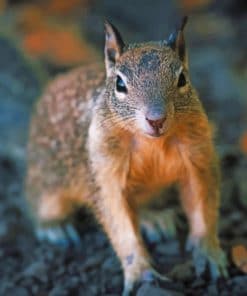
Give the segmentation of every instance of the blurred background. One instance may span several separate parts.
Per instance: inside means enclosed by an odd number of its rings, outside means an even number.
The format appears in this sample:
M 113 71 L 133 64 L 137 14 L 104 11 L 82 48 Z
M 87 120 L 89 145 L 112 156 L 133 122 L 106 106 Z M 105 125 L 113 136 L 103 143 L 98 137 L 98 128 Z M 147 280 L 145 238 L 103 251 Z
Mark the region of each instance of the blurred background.
M 54 295 L 67 295 L 80 284 L 85 286 L 84 295 L 103 295 L 111 292 L 117 296 L 121 288 L 121 271 L 103 234 L 97 230 L 89 232 L 85 239 L 85 252 L 68 256 L 58 249 L 38 244 L 32 235 L 25 213 L 22 184 L 25 173 L 25 149 L 32 106 L 39 96 L 47 82 L 56 75 L 77 66 L 103 60 L 103 47 L 104 41 L 103 22 L 106 18 L 118 27 L 126 43 L 133 42 L 166 39 L 180 19 L 182 15 L 189 15 L 189 21 L 186 30 L 186 41 L 189 52 L 189 61 L 192 80 L 217 131 L 216 141 L 222 165 L 223 178 L 220 235 L 232 261 L 231 279 L 225 286 L 225 290 L 232 293 L 245 288 L 246 276 L 240 277 L 247 268 L 247 225 L 246 221 L 247 209 L 247 48 L 247 0 L 134 0 L 9 0 L 0 0 L 0 218 L 0 279 L 0 295 L 40 295 L 45 295 L 54 288 L 54 282 L 59 282 L 66 294 L 55 290 Z M 51 262 L 56 253 L 58 274 L 46 277 L 54 267 Z M 188 290 L 192 293 L 200 292 L 208 284 L 204 282 Z M 78 261 L 93 255 L 91 265 L 78 265 Z M 104 275 L 97 273 L 93 275 L 94 266 L 102 265 L 104 261 Z M 74 286 L 66 275 L 70 267 L 74 273 Z M 154 256 L 158 256 L 156 246 L 161 247 L 159 242 L 150 247 Z M 32 277 L 37 273 L 44 278 L 35 282 Z M 112 274 L 110 287 L 106 276 Z M 177 254 L 173 254 L 176 262 Z M 89 285 L 89 281 L 96 284 Z

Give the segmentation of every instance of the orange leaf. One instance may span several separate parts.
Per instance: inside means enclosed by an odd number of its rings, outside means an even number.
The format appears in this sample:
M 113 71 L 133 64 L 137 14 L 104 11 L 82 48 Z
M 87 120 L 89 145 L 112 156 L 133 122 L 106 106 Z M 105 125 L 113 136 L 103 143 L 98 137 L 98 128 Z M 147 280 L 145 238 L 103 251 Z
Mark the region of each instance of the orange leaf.
M 242 151 L 247 154 L 247 132 L 245 132 L 242 136 L 240 140 L 240 146 Z
M 245 246 L 241 245 L 237 245 L 237 246 L 232 247 L 232 259 L 234 263 L 239 269 L 245 273 L 247 273 L 247 248 Z
M 17 17 L 18 30 L 24 32 L 28 32 L 33 31 L 40 27 L 43 27 L 46 19 L 45 20 L 45 16 L 42 10 L 36 5 L 28 5 L 24 7 L 23 8 L 20 12 Z
M 95 50 L 83 40 L 80 35 L 76 30 L 77 29 L 60 27 L 52 25 L 49 26 L 47 25 L 27 34 L 23 41 L 23 45 L 26 50 L 31 54 L 35 56 L 40 58 L 44 58 L 50 61 L 51 63 L 59 65 L 74 65 L 83 62 L 89 62 L 94 60 L 97 55 Z
M 206 6 L 213 1 L 211 0 L 180 0 L 181 5 L 183 9 L 190 11 L 190 10 L 199 9 Z
M 4 11 L 7 5 L 7 1 L 5 0 L 0 0 L 0 12 Z

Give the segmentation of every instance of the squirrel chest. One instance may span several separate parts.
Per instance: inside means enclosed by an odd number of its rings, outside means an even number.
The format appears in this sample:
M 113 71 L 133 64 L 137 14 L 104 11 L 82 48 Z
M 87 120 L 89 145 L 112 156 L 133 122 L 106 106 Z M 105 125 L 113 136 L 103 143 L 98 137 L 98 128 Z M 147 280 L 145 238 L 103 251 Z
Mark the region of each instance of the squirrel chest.
M 176 138 L 163 138 L 151 139 L 139 137 L 134 140 L 130 157 L 130 165 L 128 179 L 128 184 L 133 188 L 134 192 L 138 187 L 140 191 L 147 190 L 154 191 L 165 186 L 169 185 L 177 180 L 180 173 L 182 172 L 183 164 L 182 158 L 179 150 Z

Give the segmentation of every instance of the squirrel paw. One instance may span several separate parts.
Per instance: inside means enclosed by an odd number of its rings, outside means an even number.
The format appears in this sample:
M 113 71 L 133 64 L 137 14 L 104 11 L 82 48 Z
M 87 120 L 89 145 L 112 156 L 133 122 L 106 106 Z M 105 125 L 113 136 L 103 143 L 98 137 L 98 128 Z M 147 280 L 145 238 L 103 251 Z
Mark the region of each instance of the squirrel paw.
M 128 280 L 125 282 L 124 289 L 122 296 L 127 296 L 136 295 L 136 293 L 140 286 L 144 283 L 148 283 L 155 286 L 160 286 L 160 283 L 165 283 L 172 284 L 171 280 L 164 276 L 163 276 L 153 269 L 150 269 L 143 271 L 140 277 L 137 281 L 133 282 Z
M 186 246 L 186 250 L 192 252 L 192 258 L 195 269 L 196 276 L 199 277 L 203 275 L 207 269 L 208 267 L 210 275 L 212 281 L 216 281 L 218 278 L 223 277 L 228 277 L 227 266 L 227 259 L 225 254 L 224 251 L 219 248 L 215 250 L 211 251 L 207 250 L 207 248 L 199 245 L 201 244 L 196 244 L 191 240 L 189 239 Z
M 173 210 L 161 210 L 163 211 L 155 210 L 146 210 L 141 213 L 141 227 L 144 234 L 144 238 L 145 236 L 149 242 L 157 242 L 161 240 L 161 239 L 165 237 L 166 238 L 174 237 L 176 235 L 175 214 Z
M 47 241 L 53 244 L 58 245 L 63 247 L 76 246 L 80 245 L 81 240 L 79 235 L 77 231 L 72 224 L 61 224 L 63 225 L 59 225 L 47 227 L 43 227 L 39 226 L 39 227 L 36 231 L 36 237 L 41 241 Z

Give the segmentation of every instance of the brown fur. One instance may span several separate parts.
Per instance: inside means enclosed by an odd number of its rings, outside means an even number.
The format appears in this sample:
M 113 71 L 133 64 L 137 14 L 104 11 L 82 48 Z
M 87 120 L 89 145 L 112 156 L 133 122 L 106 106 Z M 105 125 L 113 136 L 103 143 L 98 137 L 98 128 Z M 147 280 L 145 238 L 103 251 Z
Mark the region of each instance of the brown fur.
M 196 93 L 189 81 L 186 57 L 180 60 L 175 50 L 162 42 L 141 44 L 124 47 L 123 41 L 118 39 L 115 28 L 106 23 L 107 34 L 105 55 L 107 71 L 106 82 L 102 68 L 96 65 L 78 69 L 59 77 L 49 85 L 45 93 L 37 105 L 32 119 L 28 155 L 27 196 L 32 206 L 32 211 L 38 225 L 63 221 L 78 207 L 84 205 L 91 207 L 108 235 L 124 269 L 126 296 L 133 284 L 150 265 L 149 259 L 140 235 L 137 215 L 139 206 L 148 202 L 163 188 L 174 183 L 178 184 L 181 192 L 181 200 L 190 223 L 190 238 L 195 241 L 202 241 L 211 258 L 220 250 L 217 235 L 217 218 L 219 199 L 219 173 L 217 157 L 213 146 L 211 129 L 207 118 Z M 147 111 L 152 110 L 153 106 L 163 110 L 166 118 L 162 135 L 156 138 L 145 134 L 138 118 Z M 128 91 L 126 95 L 116 93 L 115 88 L 116 75 L 120 72 L 127 78 Z M 186 85 L 178 90 L 176 72 L 182 67 L 186 77 Z

